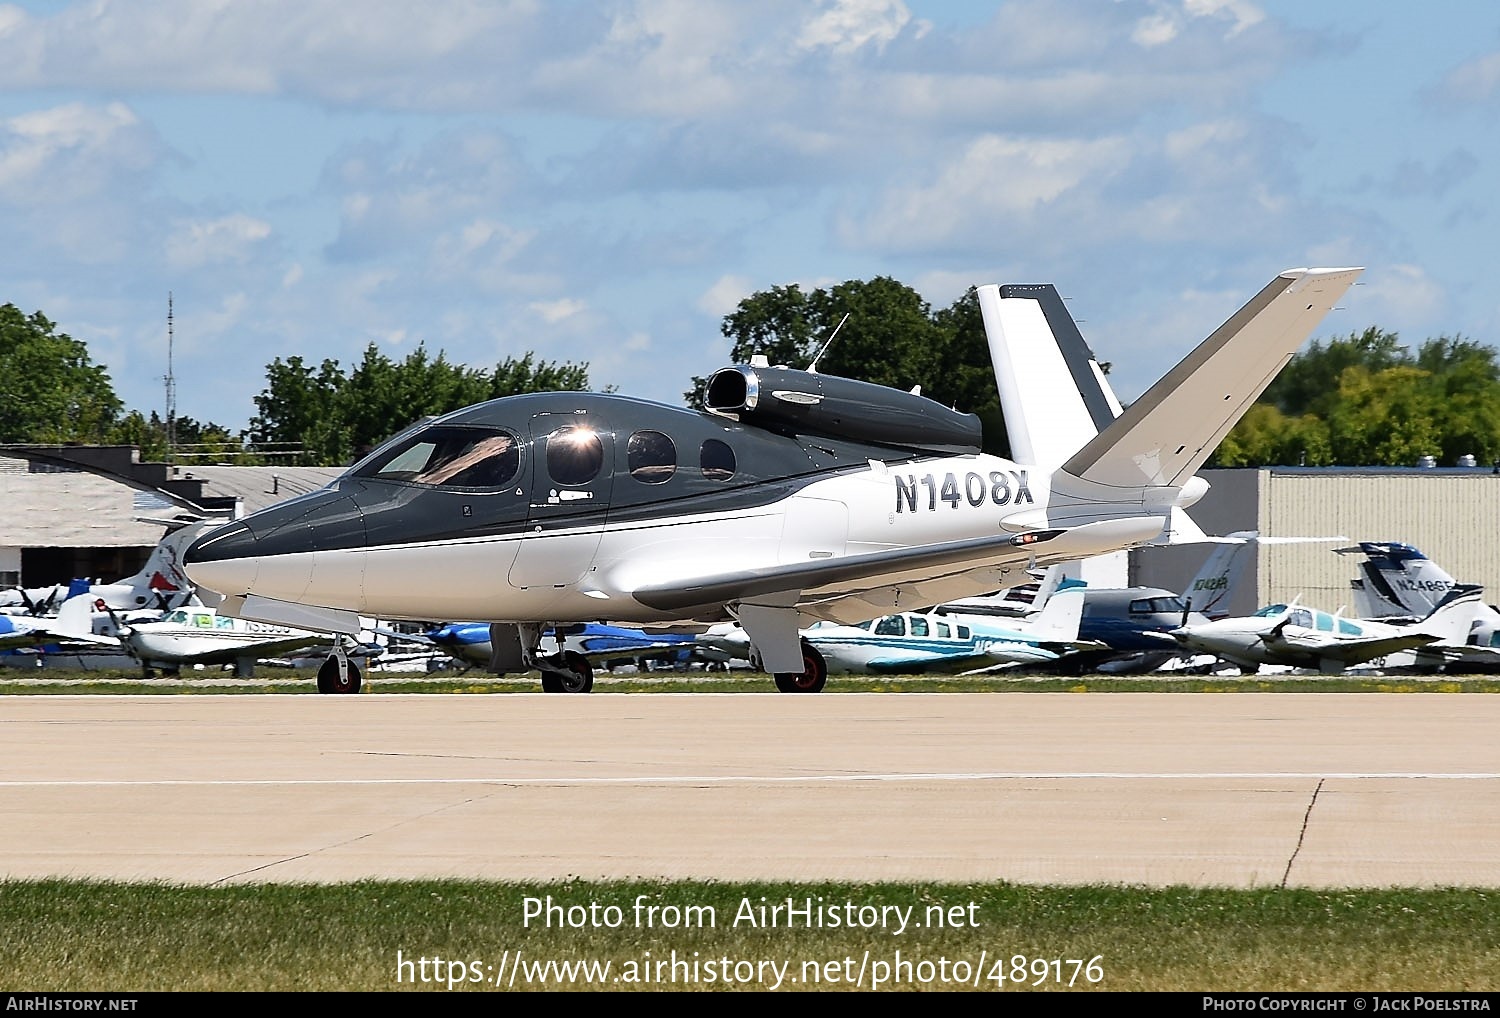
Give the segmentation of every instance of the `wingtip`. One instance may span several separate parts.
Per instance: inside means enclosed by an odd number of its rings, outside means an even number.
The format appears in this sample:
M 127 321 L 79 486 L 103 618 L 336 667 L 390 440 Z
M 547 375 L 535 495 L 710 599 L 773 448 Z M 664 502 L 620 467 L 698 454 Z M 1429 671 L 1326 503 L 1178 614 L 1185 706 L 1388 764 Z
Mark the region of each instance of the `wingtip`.
M 1280 273 L 1280 277 L 1291 279 L 1310 278 L 1346 274 L 1358 274 L 1365 270 L 1365 266 L 1346 266 L 1344 267 L 1303 267 L 1287 269 Z

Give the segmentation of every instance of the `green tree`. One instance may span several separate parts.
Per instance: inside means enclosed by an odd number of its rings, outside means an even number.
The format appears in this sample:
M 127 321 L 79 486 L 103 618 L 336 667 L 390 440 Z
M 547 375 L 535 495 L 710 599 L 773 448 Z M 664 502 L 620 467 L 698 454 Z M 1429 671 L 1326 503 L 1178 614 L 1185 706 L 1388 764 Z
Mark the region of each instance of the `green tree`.
M 588 389 L 587 365 L 536 361 L 531 353 L 499 362 L 492 371 L 453 364 L 441 350 L 434 359 L 421 344 L 401 361 L 394 361 L 372 343 L 367 347 L 359 363 L 346 373 L 335 360 L 325 360 L 316 371 L 297 355 L 267 366 L 267 386 L 255 400 L 259 412 L 250 425 L 251 446 L 271 454 L 289 445 L 302 446 L 297 462 L 308 465 L 348 463 L 422 417 L 439 415 L 489 399 L 526 392 Z
M 103 367 L 92 363 L 84 344 L 56 331 L 54 324 L 38 311 L 26 316 L 13 304 L 0 305 L 0 363 L 6 367 L 0 374 L 0 442 L 25 443 L 106 442 L 123 405 L 115 394 L 109 376 Z
M 1238 467 L 1272 465 L 1292 465 L 1325 466 L 1333 462 L 1327 425 L 1317 416 L 1309 414 L 1294 418 L 1286 415 L 1273 405 L 1266 403 L 1255 403 L 1221 443 L 1210 465 L 1217 467 Z
M 349 442 L 337 412 L 336 401 L 344 380 L 337 361 L 326 358 L 316 371 L 299 356 L 295 355 L 283 361 L 279 357 L 266 367 L 267 387 L 254 399 L 259 413 L 250 421 L 249 440 L 251 446 L 279 458 L 281 453 L 300 446 L 300 451 L 293 461 L 303 465 L 338 464 L 348 459 Z
M 1283 369 L 1267 388 L 1259 401 L 1274 405 L 1289 417 L 1310 413 L 1325 413 L 1345 370 L 1351 367 L 1361 367 L 1372 373 L 1394 367 L 1411 365 L 1410 353 L 1400 344 L 1398 335 L 1372 326 L 1361 332 L 1327 341 L 1313 340 Z
M 1414 367 L 1396 367 L 1373 373 L 1360 365 L 1345 369 L 1338 386 L 1337 397 L 1327 417 L 1331 450 L 1337 464 L 1413 465 L 1421 455 L 1432 454 L 1442 446 L 1440 424 L 1445 410 L 1429 382 L 1433 376 Z

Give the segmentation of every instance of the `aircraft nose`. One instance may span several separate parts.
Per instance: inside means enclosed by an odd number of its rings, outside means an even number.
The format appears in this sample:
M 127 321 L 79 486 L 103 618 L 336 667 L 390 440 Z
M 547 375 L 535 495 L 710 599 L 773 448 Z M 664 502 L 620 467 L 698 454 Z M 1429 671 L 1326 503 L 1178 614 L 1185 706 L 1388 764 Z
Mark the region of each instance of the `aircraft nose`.
M 190 579 L 197 585 L 224 595 L 244 594 L 252 590 L 258 569 L 258 541 L 253 531 L 241 521 L 209 532 L 190 544 L 183 554 L 183 565 Z

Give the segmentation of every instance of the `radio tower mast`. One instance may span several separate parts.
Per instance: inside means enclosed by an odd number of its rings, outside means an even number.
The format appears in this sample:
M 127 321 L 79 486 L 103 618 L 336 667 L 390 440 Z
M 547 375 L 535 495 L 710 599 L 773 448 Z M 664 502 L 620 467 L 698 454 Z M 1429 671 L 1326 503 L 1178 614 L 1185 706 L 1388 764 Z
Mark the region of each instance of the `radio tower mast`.
M 168 464 L 175 463 L 176 439 L 175 425 L 176 411 L 175 381 L 173 370 L 174 320 L 173 307 L 173 295 L 169 290 L 167 320 L 168 344 L 168 364 L 165 379 L 165 397 L 167 460 Z

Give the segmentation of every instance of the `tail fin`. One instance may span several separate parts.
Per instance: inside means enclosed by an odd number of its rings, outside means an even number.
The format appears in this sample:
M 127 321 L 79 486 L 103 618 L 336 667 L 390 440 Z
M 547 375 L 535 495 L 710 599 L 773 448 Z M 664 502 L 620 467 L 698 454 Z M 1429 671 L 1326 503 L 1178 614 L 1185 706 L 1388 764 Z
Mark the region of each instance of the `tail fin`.
M 1356 609 L 1362 617 L 1423 616 L 1430 613 L 1448 592 L 1458 585 L 1454 578 L 1412 546 L 1396 542 L 1360 542 L 1357 547 L 1337 549 L 1340 554 L 1362 554 L 1366 557 L 1358 566 L 1360 577 L 1350 582 L 1355 592 Z
M 59 608 L 53 632 L 60 637 L 69 637 L 77 639 L 88 640 L 94 636 L 93 619 L 94 598 L 88 593 L 73 596 L 65 600 Z
M 1191 609 L 1213 619 L 1227 617 L 1230 594 L 1250 557 L 1257 534 L 1249 530 L 1229 534 L 1218 542 L 1185 591 L 1183 596 L 1190 604 Z
M 1054 469 L 1118 417 L 1122 410 L 1093 351 L 1087 345 L 1053 284 L 981 286 L 976 291 L 984 323 L 1013 460 Z
M 1084 587 L 1073 587 L 1055 592 L 1048 598 L 1042 610 L 1030 619 L 1029 634 L 1040 641 L 1053 642 L 1077 642 L 1084 599 Z
M 1483 587 L 1474 585 L 1457 585 L 1419 625 L 1419 631 L 1436 638 L 1446 644 L 1465 645 L 1482 604 Z
M 1274 280 L 1053 474 L 1047 518 L 1049 526 L 1076 525 L 1128 513 L 1169 516 L 1171 507 L 1191 505 L 1207 488 L 1194 474 L 1350 285 L 1362 269 L 1289 269 Z
M 151 607 L 166 610 L 178 607 L 189 601 L 196 588 L 182 568 L 182 553 L 190 543 L 208 529 L 221 524 L 223 520 L 202 520 L 185 525 L 165 535 L 158 543 L 138 573 L 109 586 L 127 588 L 133 591 L 132 604 L 114 605 L 118 607 Z

